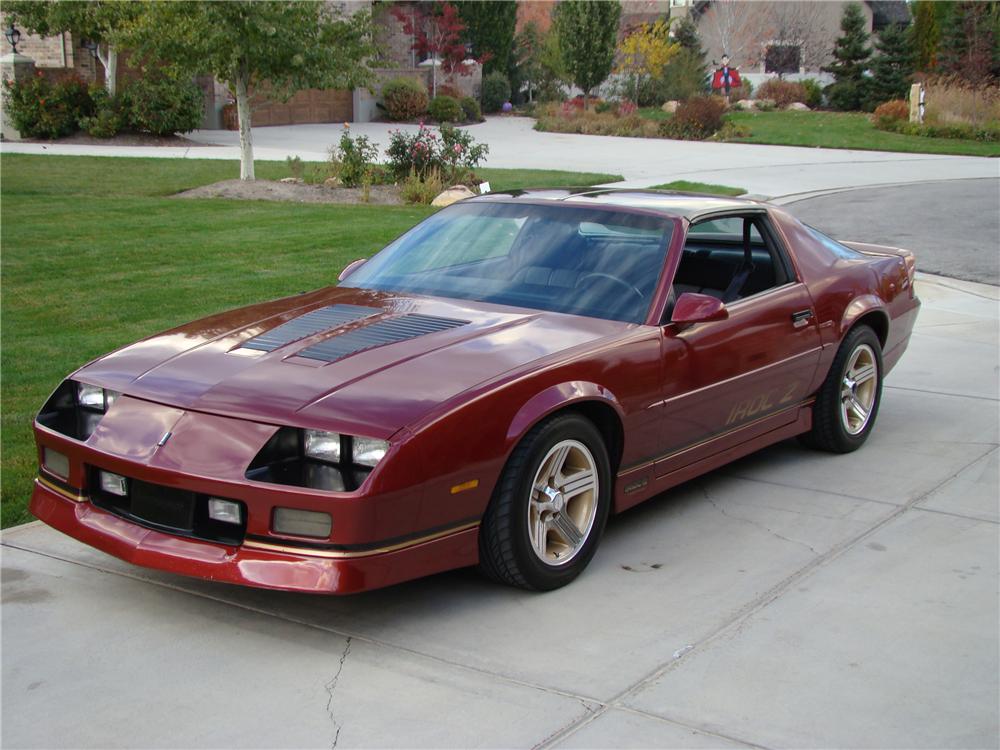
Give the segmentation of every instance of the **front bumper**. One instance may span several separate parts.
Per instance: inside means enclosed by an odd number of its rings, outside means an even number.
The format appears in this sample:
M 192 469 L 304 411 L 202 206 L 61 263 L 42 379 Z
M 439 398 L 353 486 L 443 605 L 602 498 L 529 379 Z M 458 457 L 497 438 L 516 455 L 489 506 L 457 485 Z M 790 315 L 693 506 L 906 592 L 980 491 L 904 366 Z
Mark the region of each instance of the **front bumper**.
M 383 548 L 356 552 L 288 549 L 276 544 L 248 541 L 239 546 L 230 546 L 175 536 L 143 527 L 94 506 L 86 497 L 73 494 L 43 479 L 37 479 L 29 508 L 34 517 L 78 540 L 128 562 L 141 566 L 209 580 L 272 589 L 310 593 L 348 594 L 377 588 L 451 569 L 475 564 L 478 558 L 477 545 L 478 523 L 474 522 L 439 530 L 421 537 Z

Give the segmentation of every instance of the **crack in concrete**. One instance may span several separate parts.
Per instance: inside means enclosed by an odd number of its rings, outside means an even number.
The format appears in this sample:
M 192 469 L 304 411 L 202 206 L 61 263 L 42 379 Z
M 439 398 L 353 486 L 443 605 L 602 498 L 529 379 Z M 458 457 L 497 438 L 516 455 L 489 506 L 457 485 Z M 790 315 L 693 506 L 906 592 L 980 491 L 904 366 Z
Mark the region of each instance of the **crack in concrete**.
M 330 747 L 333 750 L 337 747 L 343 724 L 337 720 L 333 710 L 333 701 L 334 693 L 341 675 L 346 660 L 351 648 L 352 638 L 347 636 L 345 647 L 340 657 L 339 663 L 336 672 L 328 683 L 324 686 L 328 696 L 326 707 L 327 712 L 336 729 L 334 737 Z
M 707 487 L 702 486 L 701 491 L 706 500 L 718 511 L 723 515 L 734 520 L 746 523 L 757 528 L 767 532 L 776 538 L 798 545 L 807 549 L 817 556 L 821 554 L 813 547 L 805 542 L 787 537 L 782 535 L 765 525 L 747 518 L 734 515 L 728 512 L 713 499 L 709 493 Z

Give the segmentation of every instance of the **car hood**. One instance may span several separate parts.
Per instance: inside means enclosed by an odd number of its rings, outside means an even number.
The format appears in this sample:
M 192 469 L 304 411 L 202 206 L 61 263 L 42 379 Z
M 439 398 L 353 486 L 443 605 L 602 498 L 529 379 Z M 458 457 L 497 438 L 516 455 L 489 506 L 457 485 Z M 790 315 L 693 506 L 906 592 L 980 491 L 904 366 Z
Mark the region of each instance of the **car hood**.
M 74 378 L 169 406 L 268 423 L 332 429 L 384 439 L 464 393 L 552 357 L 637 328 L 631 324 L 458 300 L 420 297 L 339 287 L 230 311 L 159 334 L 106 355 L 76 372 Z

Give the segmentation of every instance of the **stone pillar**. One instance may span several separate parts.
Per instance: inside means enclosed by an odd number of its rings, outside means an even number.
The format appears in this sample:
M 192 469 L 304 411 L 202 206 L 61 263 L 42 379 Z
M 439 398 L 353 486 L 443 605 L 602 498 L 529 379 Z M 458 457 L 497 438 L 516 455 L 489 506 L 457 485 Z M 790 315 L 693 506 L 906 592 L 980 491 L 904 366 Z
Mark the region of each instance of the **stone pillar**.
M 3 81 L 12 80 L 18 82 L 29 79 L 35 74 L 35 63 L 33 59 L 17 53 L 10 53 L 0 57 L 0 75 Z M 0 136 L 5 141 L 16 141 L 21 140 L 20 134 L 8 119 L 5 106 L 2 112 L 2 132 Z
M 924 86 L 920 83 L 915 83 L 911 86 L 909 98 L 909 121 L 912 123 L 922 123 L 924 118 Z

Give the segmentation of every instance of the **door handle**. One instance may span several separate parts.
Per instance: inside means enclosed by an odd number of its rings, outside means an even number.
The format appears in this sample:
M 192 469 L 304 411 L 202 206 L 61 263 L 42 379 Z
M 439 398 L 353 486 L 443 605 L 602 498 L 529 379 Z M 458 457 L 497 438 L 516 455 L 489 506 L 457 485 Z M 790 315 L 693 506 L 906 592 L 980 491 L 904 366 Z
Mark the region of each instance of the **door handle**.
M 808 309 L 800 311 L 791 314 L 791 316 L 794 328 L 800 328 L 808 324 L 809 319 L 813 317 L 813 313 L 811 309 Z

